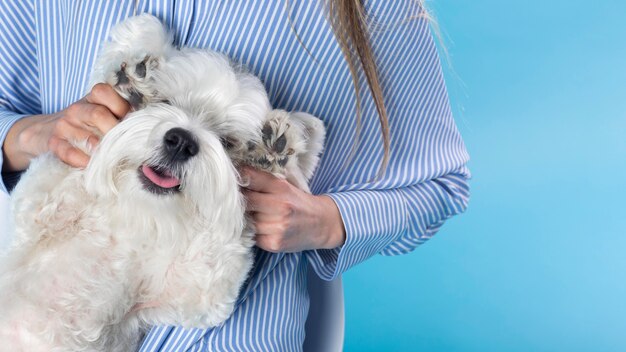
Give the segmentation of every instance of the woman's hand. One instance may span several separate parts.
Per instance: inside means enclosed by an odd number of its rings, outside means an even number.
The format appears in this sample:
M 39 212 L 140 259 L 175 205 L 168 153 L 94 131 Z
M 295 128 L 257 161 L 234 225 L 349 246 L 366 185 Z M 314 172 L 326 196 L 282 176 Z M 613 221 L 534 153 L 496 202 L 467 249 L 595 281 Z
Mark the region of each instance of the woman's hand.
M 268 173 L 245 167 L 242 172 L 243 177 L 249 179 L 249 185 L 242 191 L 247 200 L 247 208 L 255 222 L 256 230 L 256 242 L 258 247 L 271 252 L 296 252 L 314 249 L 331 249 L 341 246 L 345 241 L 345 231 L 339 211 L 334 201 L 328 196 L 316 196 L 306 193 L 287 182 Z
M 31 159 L 46 152 L 51 151 L 64 162 L 72 166 L 81 168 L 87 165 L 89 157 L 71 144 L 75 141 L 86 141 L 93 147 L 99 142 L 99 138 L 116 125 L 130 110 L 129 104 L 114 91 L 112 87 L 106 84 L 96 84 L 84 98 L 72 104 L 65 109 L 54 114 L 29 116 L 16 122 L 8 132 L 3 148 L 4 156 L 3 171 L 17 171 L 27 169 Z

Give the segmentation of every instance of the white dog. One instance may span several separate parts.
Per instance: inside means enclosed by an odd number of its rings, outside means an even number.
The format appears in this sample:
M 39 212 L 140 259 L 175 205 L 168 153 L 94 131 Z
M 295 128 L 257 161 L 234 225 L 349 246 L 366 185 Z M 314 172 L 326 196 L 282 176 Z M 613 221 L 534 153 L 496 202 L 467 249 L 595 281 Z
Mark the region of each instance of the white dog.
M 324 128 L 319 120 L 308 114 L 272 110 L 263 86 L 259 80 L 218 53 L 195 49 L 174 50 L 170 38 L 156 17 L 142 15 L 123 22 L 112 30 L 111 41 L 103 46 L 92 81 L 109 83 L 134 106 L 134 111 L 102 138 L 96 150 L 90 151 L 91 159 L 85 170 L 71 168 L 49 154 L 34 160 L 13 193 L 14 241 L 0 268 L 0 351 L 135 351 L 146 326 L 156 324 L 169 324 L 203 328 L 218 325 L 230 316 L 240 289 L 252 264 L 253 231 L 247 221 L 236 166 L 249 164 L 283 177 L 306 190 L 323 145 Z M 87 144 L 76 140 L 77 147 Z

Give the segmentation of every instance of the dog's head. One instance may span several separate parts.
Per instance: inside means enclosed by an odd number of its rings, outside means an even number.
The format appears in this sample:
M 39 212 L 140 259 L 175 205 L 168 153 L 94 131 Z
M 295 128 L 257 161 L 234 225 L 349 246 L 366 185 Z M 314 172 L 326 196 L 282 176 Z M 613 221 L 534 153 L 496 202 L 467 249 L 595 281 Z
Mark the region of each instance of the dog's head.
M 87 191 L 99 197 L 115 199 L 115 203 L 125 205 L 132 211 L 144 211 L 156 216 L 169 216 L 174 211 L 183 218 L 202 213 L 205 222 L 224 221 L 220 216 L 229 215 L 235 223 L 243 222 L 243 202 L 239 189 L 238 175 L 220 140 L 219 135 L 199 119 L 178 108 L 165 104 L 155 104 L 130 114 L 119 124 L 105 135 L 85 171 L 85 180 Z

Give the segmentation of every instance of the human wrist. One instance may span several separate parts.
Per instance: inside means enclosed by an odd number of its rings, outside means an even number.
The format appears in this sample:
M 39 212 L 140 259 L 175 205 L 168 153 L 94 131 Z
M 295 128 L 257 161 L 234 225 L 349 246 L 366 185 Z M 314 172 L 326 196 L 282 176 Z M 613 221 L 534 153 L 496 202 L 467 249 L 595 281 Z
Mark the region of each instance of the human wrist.
M 345 242 L 346 237 L 345 228 L 338 208 L 334 200 L 330 197 L 326 195 L 320 195 L 315 197 L 318 198 L 320 206 L 321 222 L 322 226 L 323 242 L 320 247 L 320 249 L 333 249 L 342 246 Z
M 26 169 L 30 163 L 31 159 L 44 152 L 46 145 L 40 141 L 43 127 L 43 123 L 47 120 L 48 115 L 33 115 L 22 118 L 14 123 L 9 130 L 2 146 L 3 157 L 2 172 L 11 172 L 20 171 Z

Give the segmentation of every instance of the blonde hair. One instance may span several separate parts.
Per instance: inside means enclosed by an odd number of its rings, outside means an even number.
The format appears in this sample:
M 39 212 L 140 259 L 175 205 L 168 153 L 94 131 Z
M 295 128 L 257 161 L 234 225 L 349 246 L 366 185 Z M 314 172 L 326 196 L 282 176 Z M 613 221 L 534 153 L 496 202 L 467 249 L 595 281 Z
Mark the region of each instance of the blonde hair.
M 362 68 L 366 78 L 368 86 L 376 107 L 382 136 L 384 152 L 383 159 L 377 177 L 382 177 L 389 162 L 390 154 L 390 137 L 389 122 L 377 68 L 370 43 L 368 25 L 362 0 L 328 0 L 329 19 L 350 71 L 356 96 L 357 142 L 360 138 L 361 122 L 361 99 L 358 72 L 358 67 Z

